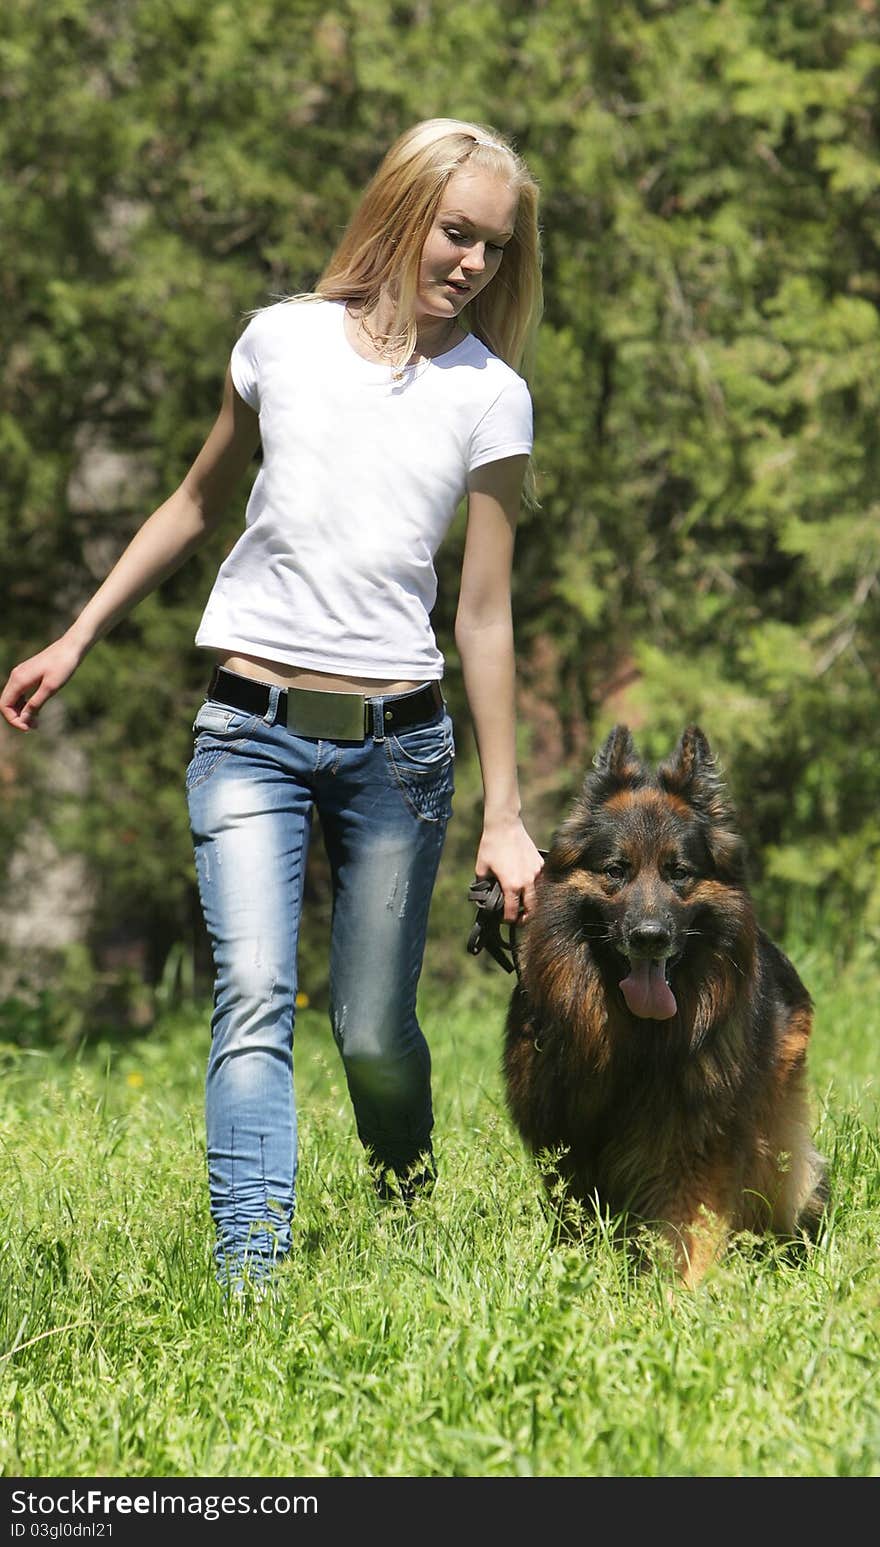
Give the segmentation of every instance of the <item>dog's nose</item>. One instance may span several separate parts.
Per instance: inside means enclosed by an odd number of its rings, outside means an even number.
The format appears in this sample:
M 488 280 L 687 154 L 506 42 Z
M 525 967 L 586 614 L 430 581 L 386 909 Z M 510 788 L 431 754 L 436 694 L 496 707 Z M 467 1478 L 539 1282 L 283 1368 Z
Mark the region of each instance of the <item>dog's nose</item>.
M 628 946 L 631 953 L 635 953 L 657 959 L 668 955 L 672 940 L 671 930 L 661 920 L 645 919 L 632 927 L 628 933 Z

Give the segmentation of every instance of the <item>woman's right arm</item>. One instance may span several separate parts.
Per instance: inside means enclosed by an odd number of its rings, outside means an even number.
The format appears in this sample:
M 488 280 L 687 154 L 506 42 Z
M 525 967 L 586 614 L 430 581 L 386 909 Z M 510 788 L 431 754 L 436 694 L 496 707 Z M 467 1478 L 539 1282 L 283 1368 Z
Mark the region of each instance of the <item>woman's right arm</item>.
M 0 712 L 12 727 L 25 731 L 36 728 L 36 718 L 43 704 L 67 682 L 91 647 L 182 563 L 203 542 L 216 525 L 231 494 L 259 445 L 259 417 L 238 395 L 227 370 L 223 401 L 217 419 L 190 469 L 175 492 L 145 520 L 105 580 L 63 636 L 12 670 L 0 697 Z

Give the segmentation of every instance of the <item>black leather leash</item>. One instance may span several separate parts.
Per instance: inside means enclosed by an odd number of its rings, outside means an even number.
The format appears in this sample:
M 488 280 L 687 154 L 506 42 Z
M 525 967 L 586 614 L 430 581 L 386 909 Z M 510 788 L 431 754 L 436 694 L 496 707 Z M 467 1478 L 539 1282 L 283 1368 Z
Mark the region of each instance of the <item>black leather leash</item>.
M 476 918 L 468 937 L 467 948 L 469 954 L 477 956 L 484 947 L 496 962 L 508 973 L 515 971 L 519 979 L 519 969 L 516 938 L 517 923 L 506 923 L 503 917 L 504 899 L 501 885 L 493 875 L 475 879 L 468 888 L 468 899 L 477 909 Z M 543 859 L 548 851 L 539 850 Z M 502 931 L 506 928 L 507 938 L 503 938 Z

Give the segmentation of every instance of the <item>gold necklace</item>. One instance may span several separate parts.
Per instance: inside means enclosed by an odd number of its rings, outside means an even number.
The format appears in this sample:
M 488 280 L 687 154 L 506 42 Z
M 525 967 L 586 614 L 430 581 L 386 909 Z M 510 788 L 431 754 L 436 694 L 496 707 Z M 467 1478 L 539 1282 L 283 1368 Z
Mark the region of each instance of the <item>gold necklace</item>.
M 384 356 L 388 347 L 388 339 L 382 339 L 371 330 L 362 314 L 358 319 L 358 325 L 380 357 Z M 398 382 L 402 380 L 411 366 L 420 363 L 408 361 L 403 364 L 392 365 L 392 380 Z M 441 340 L 443 346 L 451 339 L 456 327 L 457 318 L 450 318 Z M 438 354 L 446 351 L 438 348 L 433 355 L 423 355 L 425 365 Z

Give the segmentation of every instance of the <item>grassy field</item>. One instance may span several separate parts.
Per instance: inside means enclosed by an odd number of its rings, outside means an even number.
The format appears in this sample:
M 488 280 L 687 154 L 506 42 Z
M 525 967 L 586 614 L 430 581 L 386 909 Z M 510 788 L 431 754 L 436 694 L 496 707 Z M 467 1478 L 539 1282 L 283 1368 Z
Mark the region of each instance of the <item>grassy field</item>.
M 303 1012 L 295 1048 L 302 1158 L 294 1249 L 273 1301 L 236 1309 L 222 1303 L 213 1280 L 203 1158 L 202 1091 L 207 1015 L 192 1010 L 167 1017 L 160 1030 L 123 1049 L 91 1048 L 74 1058 L 4 1048 L 0 1127 L 3 1270 L 0 1291 L 0 1473 L 7 1477 L 658 1477 L 880 1476 L 880 1386 L 878 1382 L 880 1173 L 876 1082 L 880 977 L 874 968 L 836 970 L 830 962 L 792 950 L 818 1004 L 811 1070 L 818 1143 L 830 1160 L 833 1204 L 825 1234 L 804 1263 L 748 1240 L 738 1242 L 699 1291 L 670 1297 L 663 1263 L 637 1277 L 600 1228 L 587 1247 L 553 1247 L 535 1175 L 505 1114 L 499 1070 L 501 1026 L 510 983 L 497 968 L 464 957 L 457 993 L 425 992 L 422 1015 L 433 1046 L 440 1186 L 408 1216 L 373 1199 L 354 1132 L 340 1066 L 322 1013 Z

